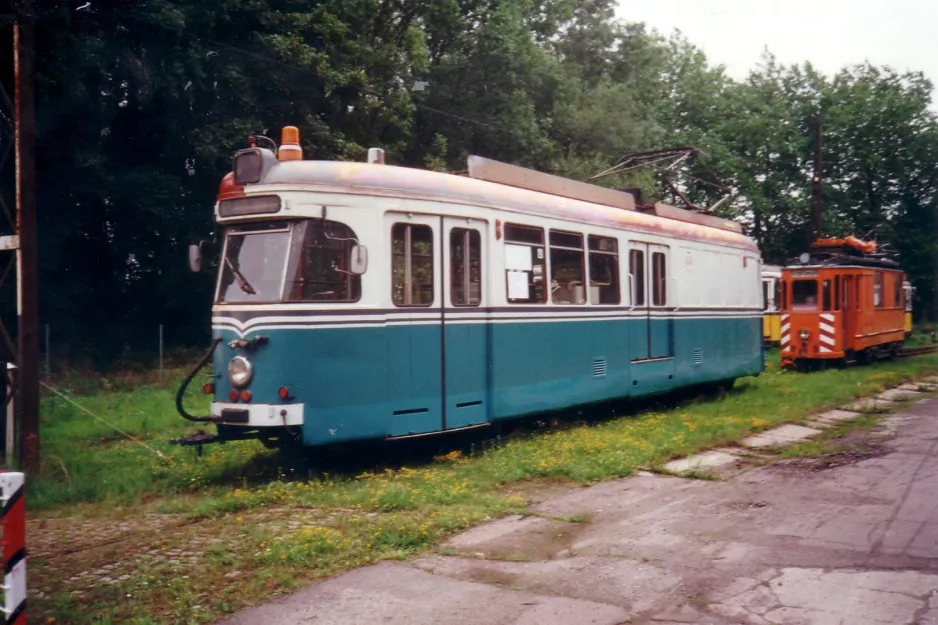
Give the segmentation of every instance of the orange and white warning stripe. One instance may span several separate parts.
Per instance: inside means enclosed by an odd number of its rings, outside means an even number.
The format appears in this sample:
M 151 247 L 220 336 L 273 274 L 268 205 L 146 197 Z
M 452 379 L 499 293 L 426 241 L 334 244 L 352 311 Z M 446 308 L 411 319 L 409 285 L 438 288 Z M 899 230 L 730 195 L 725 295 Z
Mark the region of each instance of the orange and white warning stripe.
M 4 573 L 3 592 L 4 596 L 2 609 L 5 625 L 26 625 L 26 600 L 27 596 L 26 577 L 26 549 L 25 540 L 26 526 L 24 480 L 24 474 L 15 472 L 0 472 L 0 502 L 2 502 L 2 532 Z
M 788 314 L 782 314 L 780 318 L 781 325 L 780 330 L 780 347 L 784 350 L 790 341 L 790 323 Z
M 820 342 L 819 349 L 820 353 L 831 353 L 836 343 L 835 334 L 834 315 L 827 313 L 821 313 L 819 323 L 819 338 Z

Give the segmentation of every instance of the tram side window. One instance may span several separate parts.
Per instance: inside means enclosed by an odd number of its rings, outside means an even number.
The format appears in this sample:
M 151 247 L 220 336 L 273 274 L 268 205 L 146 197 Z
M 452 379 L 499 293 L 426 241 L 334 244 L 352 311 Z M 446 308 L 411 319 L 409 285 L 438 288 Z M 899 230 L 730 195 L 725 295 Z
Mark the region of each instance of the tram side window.
M 770 283 L 767 279 L 762 281 L 763 299 L 763 310 L 766 311 L 769 309 L 769 289 Z
M 361 277 L 350 273 L 348 267 L 351 251 L 357 239 L 355 233 L 347 226 L 338 222 L 319 220 L 307 220 L 297 223 L 294 228 L 293 240 L 288 263 L 284 296 L 284 301 L 299 302 L 303 301 L 324 302 L 357 302 L 361 296 Z
M 513 224 L 505 224 L 505 261 L 507 292 L 507 301 L 514 304 L 527 303 L 546 303 L 544 233 L 543 229 Z
M 453 228 L 450 235 L 450 263 L 451 285 L 451 301 L 454 306 L 479 306 L 481 302 L 481 239 L 478 230 L 459 228 Z
M 822 289 L 823 307 L 823 311 L 831 311 L 831 285 L 830 280 L 824 280 L 823 283 Z
M 620 303 L 619 282 L 619 269 L 617 241 L 613 238 L 590 235 L 588 238 L 589 258 L 590 294 L 589 299 L 591 304 L 609 304 L 614 305 Z
M 415 307 L 432 305 L 434 300 L 433 231 L 428 225 L 397 223 L 392 226 L 392 299 L 395 306 Z
M 834 283 L 834 310 L 840 310 L 841 296 L 840 279 L 840 275 L 835 276 Z
M 666 257 L 664 253 L 658 252 L 652 253 L 652 266 L 653 281 L 652 306 L 666 306 L 667 302 L 667 276 Z
M 816 280 L 795 280 L 792 285 L 792 309 L 796 311 L 802 311 L 817 310 L 818 285 Z
M 632 297 L 632 306 L 645 306 L 645 282 L 644 251 L 632 249 L 629 253 L 629 272 L 631 281 Z
M 775 295 L 774 299 L 776 310 L 782 310 L 785 308 L 784 291 L 784 284 L 781 279 L 776 279 L 774 284 L 775 288 Z
M 895 298 L 893 303 L 896 308 L 902 308 L 902 297 L 903 289 L 902 282 L 899 275 L 893 274 L 892 277 L 894 285 L 894 290 Z
M 882 308 L 884 304 L 883 299 L 883 277 L 882 272 L 876 271 L 874 275 L 874 306 L 878 308 Z
M 583 238 L 581 234 L 550 230 L 550 239 L 551 301 L 557 304 L 582 304 L 586 302 L 584 282 L 584 263 Z

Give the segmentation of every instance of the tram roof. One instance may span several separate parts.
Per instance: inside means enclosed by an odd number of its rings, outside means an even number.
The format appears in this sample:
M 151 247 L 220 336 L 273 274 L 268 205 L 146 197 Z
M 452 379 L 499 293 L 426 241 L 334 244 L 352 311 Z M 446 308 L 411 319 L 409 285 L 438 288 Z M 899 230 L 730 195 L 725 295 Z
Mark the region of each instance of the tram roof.
M 731 222 L 662 204 L 656 204 L 653 211 L 644 211 L 633 208 L 622 208 L 475 178 L 398 166 L 357 162 L 297 160 L 277 162 L 267 169 L 259 183 L 244 186 L 247 194 L 259 193 L 262 187 L 270 185 L 310 185 L 323 191 L 422 199 L 490 207 L 517 213 L 625 229 L 630 229 L 739 248 L 758 253 L 758 248 L 753 240 L 740 232 L 706 223 Z M 630 194 L 588 185 L 594 188 L 626 195 Z M 532 170 L 522 170 L 536 175 Z

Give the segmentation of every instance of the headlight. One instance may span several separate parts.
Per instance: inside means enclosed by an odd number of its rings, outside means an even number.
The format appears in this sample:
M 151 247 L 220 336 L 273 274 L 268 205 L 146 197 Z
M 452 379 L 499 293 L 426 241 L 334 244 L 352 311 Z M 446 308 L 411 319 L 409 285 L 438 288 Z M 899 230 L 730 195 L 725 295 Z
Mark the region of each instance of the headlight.
M 806 340 L 809 338 L 810 334 L 808 330 L 806 329 L 801 329 L 799 333 L 799 335 L 802 340 Z
M 228 363 L 228 377 L 231 383 L 236 387 L 243 387 L 249 384 L 253 375 L 253 366 L 244 356 L 236 356 Z

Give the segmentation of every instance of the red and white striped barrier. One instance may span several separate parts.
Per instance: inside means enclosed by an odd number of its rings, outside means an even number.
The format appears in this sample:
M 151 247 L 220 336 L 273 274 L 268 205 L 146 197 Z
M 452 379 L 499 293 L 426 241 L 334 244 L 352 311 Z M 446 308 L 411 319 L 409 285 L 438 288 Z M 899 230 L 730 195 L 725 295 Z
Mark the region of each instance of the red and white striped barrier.
M 15 472 L 0 472 L 0 502 L 2 502 L 2 533 L 4 574 L 3 589 L 3 612 L 5 625 L 26 625 L 26 600 L 27 596 L 26 575 L 26 526 L 24 480 L 24 474 Z
M 820 353 L 831 353 L 836 344 L 835 335 L 835 319 L 833 314 L 825 313 L 820 315 L 819 327 Z

